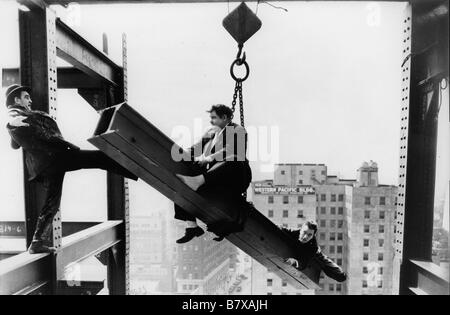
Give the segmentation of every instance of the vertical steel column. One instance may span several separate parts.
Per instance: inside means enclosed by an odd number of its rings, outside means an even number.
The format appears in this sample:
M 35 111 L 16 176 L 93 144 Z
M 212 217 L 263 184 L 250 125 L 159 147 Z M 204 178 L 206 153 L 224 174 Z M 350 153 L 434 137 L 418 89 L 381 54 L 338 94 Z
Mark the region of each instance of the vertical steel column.
M 130 233 L 128 187 L 128 182 L 122 177 L 108 172 L 107 179 L 108 207 L 108 220 L 121 220 L 125 223 L 123 224 L 120 237 L 123 241 L 111 249 L 108 262 L 108 282 L 109 290 L 111 295 L 125 295 L 129 294 L 129 244 Z M 106 92 L 107 98 L 107 106 L 109 107 L 121 102 L 126 101 L 127 89 L 127 79 L 126 66 L 127 68 L 126 39 L 124 35 L 123 42 L 123 85 L 115 89 L 108 87 Z M 105 35 L 103 39 L 104 52 L 108 54 L 108 43 Z
M 19 25 L 21 56 L 20 57 L 20 68 L 21 84 L 30 86 L 32 90 L 33 109 L 43 111 L 49 113 L 55 120 L 57 112 L 57 91 L 56 38 L 56 27 L 55 23 L 56 19 L 54 12 L 47 8 L 43 8 L 36 6 L 32 6 L 29 12 L 19 11 Z M 36 224 L 37 218 L 45 200 L 44 199 L 43 188 L 40 184 L 28 181 L 28 172 L 24 163 L 25 174 L 24 185 L 25 198 L 26 236 L 27 247 L 31 243 Z M 53 222 L 52 229 L 46 232 L 50 240 L 49 245 L 59 248 L 61 247 L 62 233 L 62 225 L 59 211 Z M 51 292 L 56 294 L 56 255 L 52 260 L 53 268 L 51 287 Z M 27 153 L 24 152 L 24 160 Z
M 410 83 L 411 49 L 412 5 L 407 5 L 404 16 L 402 33 L 403 45 L 403 56 L 404 60 L 402 66 L 402 84 L 401 99 L 400 142 L 399 170 L 398 189 L 398 194 L 396 198 L 396 204 L 397 208 L 395 216 L 395 242 L 394 246 L 395 250 L 394 267 L 393 294 L 399 294 L 400 272 L 400 267 L 402 262 L 403 252 L 403 242 L 404 224 L 405 206 L 406 184 L 406 179 L 408 156 L 408 133 L 409 113 L 410 99 L 409 101 Z
M 410 260 L 432 261 L 432 244 L 436 164 L 437 136 L 437 128 L 439 108 L 440 80 L 444 77 L 448 77 L 448 30 L 445 25 L 448 18 L 448 3 L 443 1 L 438 10 L 434 7 L 425 7 L 413 4 L 412 10 L 411 59 L 410 91 L 403 96 L 405 100 L 410 99 L 409 118 L 406 114 L 402 115 L 403 124 L 407 120 L 408 137 L 403 139 L 403 149 L 407 151 L 407 163 L 401 164 L 400 172 L 401 176 L 406 176 L 406 187 L 399 187 L 406 190 L 405 196 L 399 194 L 399 206 L 404 206 L 403 222 L 399 219 L 400 233 L 403 232 L 403 250 L 399 252 L 402 256 L 400 271 L 399 294 L 411 294 L 409 288 L 417 286 L 417 270 Z
M 20 71 L 21 79 L 21 83 L 32 88 L 33 109 L 43 111 L 49 113 L 55 120 L 57 112 L 57 86 L 56 43 L 55 35 L 56 35 L 55 17 L 54 13 L 49 9 L 43 9 L 36 7 L 32 7 L 29 12 L 25 12 L 19 11 L 19 22 L 21 54 L 21 67 Z M 39 184 L 31 183 L 27 180 L 28 176 L 27 170 L 25 172 L 25 203 L 27 238 L 27 246 L 31 243 L 32 238 L 37 218 L 43 203 L 42 188 Z M 55 216 L 53 231 L 53 246 L 61 247 L 61 224 L 60 215 Z

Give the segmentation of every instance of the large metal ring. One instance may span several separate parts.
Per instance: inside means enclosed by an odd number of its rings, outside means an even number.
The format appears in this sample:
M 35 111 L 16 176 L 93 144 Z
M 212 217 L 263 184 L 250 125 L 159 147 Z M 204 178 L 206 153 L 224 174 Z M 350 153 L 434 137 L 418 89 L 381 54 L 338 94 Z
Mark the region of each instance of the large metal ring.
M 237 82 L 243 82 L 248 78 L 250 73 L 250 69 L 248 64 L 245 60 L 243 63 L 241 59 L 236 59 L 232 64 L 230 69 L 230 73 L 233 79 Z M 246 69 L 246 75 L 242 78 L 238 78 L 234 73 L 234 66 L 236 65 L 244 65 Z

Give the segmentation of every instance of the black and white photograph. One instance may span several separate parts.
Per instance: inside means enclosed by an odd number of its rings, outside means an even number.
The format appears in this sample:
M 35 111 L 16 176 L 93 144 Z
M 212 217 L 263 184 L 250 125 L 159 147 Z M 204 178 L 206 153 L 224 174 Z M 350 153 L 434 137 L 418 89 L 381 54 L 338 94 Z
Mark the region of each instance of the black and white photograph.
M 0 295 L 151 295 L 173 312 L 273 312 L 305 300 L 294 296 L 385 295 L 449 295 L 449 210 L 450 174 L 449 51 L 449 0 L 370 1 L 312 0 L 0 0 L 1 78 L 0 149 Z

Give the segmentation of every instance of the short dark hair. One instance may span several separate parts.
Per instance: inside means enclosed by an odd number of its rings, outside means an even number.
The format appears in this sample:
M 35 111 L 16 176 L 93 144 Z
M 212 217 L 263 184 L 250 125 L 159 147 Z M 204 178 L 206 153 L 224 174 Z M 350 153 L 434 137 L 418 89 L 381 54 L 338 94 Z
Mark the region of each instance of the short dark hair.
M 318 228 L 318 226 L 316 222 L 312 220 L 309 220 L 305 222 L 305 225 L 307 225 L 309 229 L 313 230 L 314 232 L 314 236 L 317 232 Z
M 231 108 L 225 105 L 221 104 L 216 104 L 218 105 L 213 105 L 211 109 L 208 111 L 207 112 L 209 113 L 216 112 L 216 114 L 220 117 L 221 117 L 225 116 L 231 120 L 232 120 L 234 116 L 233 112 Z

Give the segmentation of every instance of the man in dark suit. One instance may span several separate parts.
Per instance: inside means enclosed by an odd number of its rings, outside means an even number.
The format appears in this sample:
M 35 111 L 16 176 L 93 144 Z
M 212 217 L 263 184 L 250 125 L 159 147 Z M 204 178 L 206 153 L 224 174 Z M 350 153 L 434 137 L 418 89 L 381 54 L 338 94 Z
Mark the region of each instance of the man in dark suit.
M 64 140 L 56 122 L 45 112 L 31 110 L 32 101 L 29 88 L 17 85 L 12 85 L 6 90 L 6 103 L 10 119 L 7 128 L 11 138 L 11 145 L 13 149 L 23 148 L 25 156 L 25 162 L 30 181 L 40 182 L 44 188 L 45 202 L 40 212 L 32 243 L 29 249 L 30 254 L 40 253 L 55 252 L 55 248 L 45 245 L 49 237 L 49 231 L 54 217 L 59 210 L 65 173 L 82 169 L 103 169 L 136 180 L 135 176 L 99 151 L 85 151 Z
M 228 107 L 224 105 L 214 105 L 208 112 L 210 116 L 212 128 L 207 131 L 200 141 L 190 148 L 191 156 L 193 162 L 201 166 L 201 171 L 199 175 L 192 177 L 177 175 L 183 182 L 198 193 L 207 197 L 213 195 L 220 196 L 226 200 L 233 200 L 244 207 L 250 207 L 243 197 L 250 184 L 252 179 L 252 175 L 248 159 L 246 158 L 247 142 L 247 133 L 245 128 L 232 122 L 233 116 L 232 110 Z M 189 241 L 204 234 L 203 229 L 197 225 L 196 218 L 177 205 L 175 205 L 175 218 L 187 222 L 185 235 L 176 242 L 181 244 Z M 210 230 L 220 235 L 214 240 L 219 241 L 223 240 L 223 236 L 228 234 L 237 227 L 230 226 L 226 227 L 222 226 L 222 232 L 218 233 L 215 229 L 210 227 Z
M 347 278 L 347 274 L 336 264 L 332 260 L 322 253 L 320 248 L 317 243 L 316 237 L 317 231 L 317 224 L 312 221 L 307 221 L 302 226 L 300 230 L 291 230 L 282 228 L 283 232 L 287 233 L 292 238 L 296 240 L 298 245 L 302 249 L 296 257 L 289 258 L 285 261 L 301 271 L 307 267 L 314 260 L 321 268 L 327 276 L 339 282 L 344 282 Z

